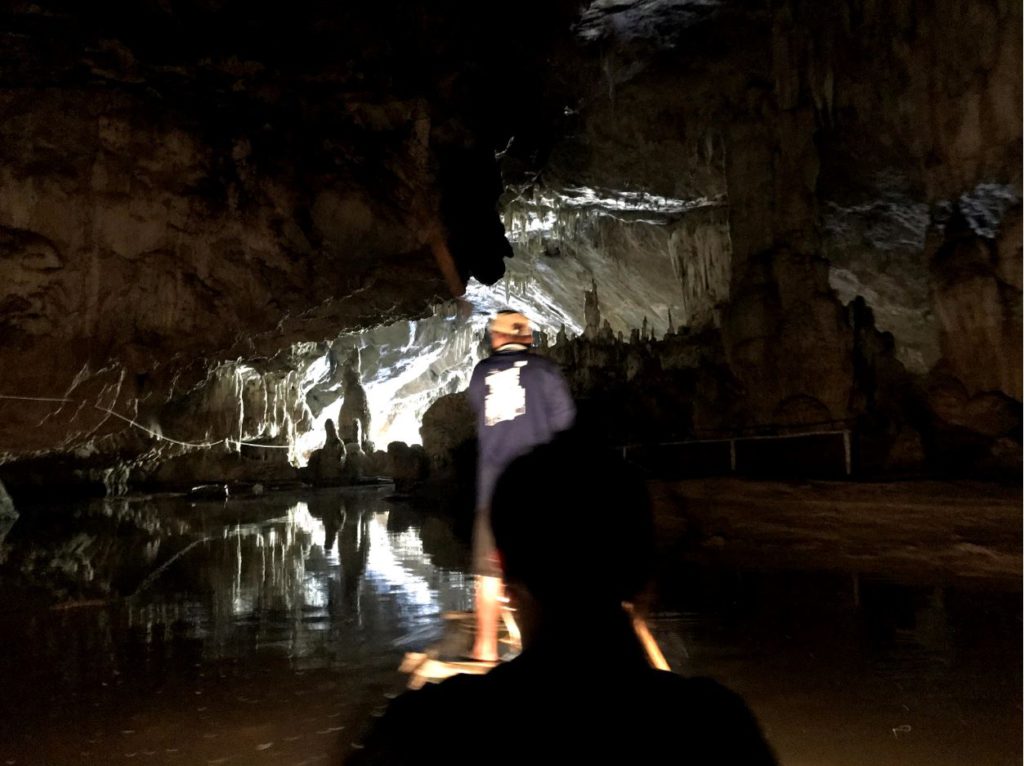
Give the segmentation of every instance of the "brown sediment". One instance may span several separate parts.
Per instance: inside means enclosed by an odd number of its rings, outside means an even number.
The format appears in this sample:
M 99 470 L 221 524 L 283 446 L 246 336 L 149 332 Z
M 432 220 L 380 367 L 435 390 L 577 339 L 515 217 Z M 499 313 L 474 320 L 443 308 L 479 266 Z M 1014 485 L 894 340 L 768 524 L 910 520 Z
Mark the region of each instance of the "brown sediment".
M 834 482 L 768 482 L 721 478 L 674 482 L 650 483 L 658 527 L 666 546 L 686 558 L 776 569 L 845 571 L 895 576 L 913 580 L 997 581 L 1008 587 L 1020 588 L 1022 569 L 1021 541 L 1022 537 L 1021 488 L 974 482 L 941 482 L 937 481 L 874 483 Z

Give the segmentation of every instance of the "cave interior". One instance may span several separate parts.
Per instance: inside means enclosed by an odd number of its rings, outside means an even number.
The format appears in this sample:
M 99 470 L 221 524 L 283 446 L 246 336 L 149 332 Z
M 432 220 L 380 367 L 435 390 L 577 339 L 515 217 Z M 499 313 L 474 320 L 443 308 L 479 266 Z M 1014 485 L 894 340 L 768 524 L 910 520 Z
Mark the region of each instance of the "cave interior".
M 142 592 L 139 571 L 172 565 L 148 546 L 144 562 L 113 560 L 86 506 L 147 536 L 184 535 L 185 516 L 137 500 L 165 496 L 218 505 L 280 493 L 385 488 L 459 526 L 471 510 L 473 421 L 464 394 L 473 366 L 488 353 L 484 331 L 494 312 L 511 307 L 534 320 L 538 349 L 564 370 L 588 436 L 645 471 L 666 537 L 662 558 L 849 574 L 860 609 L 860 574 L 932 586 L 916 616 L 970 621 L 953 595 L 936 607 L 934 592 L 978 591 L 1007 646 L 1020 639 L 1022 419 L 1022 234 L 1021 5 L 1014 0 L 871 2 L 867 0 L 526 0 L 500 7 L 447 0 L 365 3 L 212 0 L 12 0 L 0 12 L 0 586 L 19 604 L 90 603 Z M 1007 714 L 1001 685 L 977 708 L 1010 731 L 970 740 L 968 754 L 999 758 L 1020 745 L 1020 719 Z M 289 506 L 289 525 L 327 535 L 346 568 L 345 533 L 313 499 Z M 381 540 L 419 528 L 433 565 L 457 569 L 417 513 L 394 511 Z M 811 752 L 779 718 L 774 745 L 795 762 Z M 886 747 L 902 745 L 911 731 L 886 718 Z M 1020 700 L 1020 656 L 1010 660 L 1009 695 Z M 925 747 L 903 762 L 945 762 Z M 762 507 L 772 509 L 778 530 L 752 519 Z M 258 679 L 235 679 L 240 693 L 257 693 Z M 27 764 L 33 751 L 24 738 L 11 746 Z M 280 544 L 260 533 L 252 550 Z M 357 525 L 359 542 L 378 533 Z

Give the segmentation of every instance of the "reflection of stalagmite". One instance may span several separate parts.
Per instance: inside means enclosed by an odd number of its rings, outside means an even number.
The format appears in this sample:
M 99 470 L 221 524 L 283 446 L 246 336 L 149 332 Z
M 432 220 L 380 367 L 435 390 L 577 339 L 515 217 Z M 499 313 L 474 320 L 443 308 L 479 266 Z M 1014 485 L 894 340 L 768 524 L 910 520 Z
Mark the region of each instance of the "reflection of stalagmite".
M 323 550 L 325 554 L 329 553 L 335 546 L 337 534 L 344 522 L 346 510 L 345 497 L 339 497 L 334 493 L 324 494 L 318 493 L 307 500 L 310 515 L 322 522 L 324 529 L 324 537 Z
M 338 539 L 340 566 L 342 574 L 342 599 L 346 610 L 356 615 L 360 614 L 359 586 L 366 570 L 369 548 L 369 536 L 368 531 L 369 515 L 361 511 L 343 513 Z
M 330 551 L 334 548 L 337 534 L 340 529 L 346 513 L 344 498 L 339 498 L 337 507 L 330 510 L 326 513 L 323 520 L 325 531 L 324 545 L 323 549 L 325 553 Z

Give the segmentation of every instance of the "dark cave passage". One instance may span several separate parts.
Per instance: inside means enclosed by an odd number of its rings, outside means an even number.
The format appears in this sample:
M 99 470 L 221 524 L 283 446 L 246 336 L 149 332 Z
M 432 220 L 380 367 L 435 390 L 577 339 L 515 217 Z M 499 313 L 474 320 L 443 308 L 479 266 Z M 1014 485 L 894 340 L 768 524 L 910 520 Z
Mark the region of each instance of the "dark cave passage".
M 1010 0 L 916 1 L 526 0 L 500 13 L 456 2 L 247 4 L 236 0 L 15 1 L 0 9 L 0 589 L 0 762 L 341 762 L 400 684 L 400 656 L 442 643 L 446 615 L 475 609 L 467 544 L 474 514 L 479 425 L 467 389 L 473 369 L 493 351 L 489 320 L 511 308 L 531 323 L 533 366 L 562 372 L 576 415 L 572 436 L 595 455 L 616 456 L 647 483 L 658 533 L 651 629 L 678 674 L 714 676 L 745 699 L 781 763 L 1019 763 L 1021 738 L 1022 212 L 1021 5 Z M 604 474 L 601 479 L 603 511 L 620 485 Z

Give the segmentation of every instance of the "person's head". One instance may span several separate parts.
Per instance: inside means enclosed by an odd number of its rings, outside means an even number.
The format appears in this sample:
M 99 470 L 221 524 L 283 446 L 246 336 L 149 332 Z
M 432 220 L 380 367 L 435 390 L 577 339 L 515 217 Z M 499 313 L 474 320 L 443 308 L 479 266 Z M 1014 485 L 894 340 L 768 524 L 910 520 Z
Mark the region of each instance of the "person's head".
M 514 344 L 528 346 L 532 345 L 533 341 L 532 327 L 529 319 L 519 312 L 508 310 L 503 310 L 498 312 L 489 324 L 489 333 L 492 350 L 498 350 L 507 345 Z
M 575 611 L 579 608 L 615 607 L 623 601 L 632 601 L 644 589 L 650 576 L 653 553 L 653 523 L 645 482 L 612 454 L 589 446 L 573 435 L 562 435 L 551 444 L 543 445 L 513 462 L 498 480 L 492 501 L 491 516 L 496 545 L 510 592 L 521 588 L 545 612 Z

